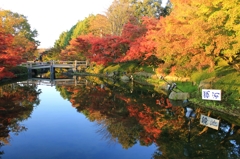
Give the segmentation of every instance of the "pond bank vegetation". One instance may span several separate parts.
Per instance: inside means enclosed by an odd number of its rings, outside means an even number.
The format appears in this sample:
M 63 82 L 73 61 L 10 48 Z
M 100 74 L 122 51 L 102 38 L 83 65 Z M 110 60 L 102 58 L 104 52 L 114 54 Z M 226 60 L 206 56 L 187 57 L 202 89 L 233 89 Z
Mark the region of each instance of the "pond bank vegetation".
M 176 83 L 178 89 L 184 92 L 190 93 L 190 101 L 197 105 L 221 112 L 229 114 L 233 116 L 239 117 L 240 111 L 240 81 L 239 79 L 240 73 L 233 68 L 227 65 L 220 66 L 216 66 L 214 70 L 212 71 L 205 70 L 193 72 L 190 76 L 182 78 L 171 74 L 164 76 L 168 83 Z M 113 73 L 117 75 L 113 78 L 119 78 L 124 75 L 130 78 L 132 75 L 134 82 L 146 85 L 154 85 L 156 90 L 162 90 L 167 87 L 166 81 L 160 79 L 161 75 L 156 72 L 158 71 L 153 71 L 152 67 L 146 66 L 140 66 L 134 62 L 128 62 L 130 63 L 118 64 L 113 64 L 106 67 L 99 65 L 85 69 L 86 73 L 93 74 L 104 77 L 109 77 L 108 74 Z M 222 101 L 214 101 L 202 100 L 201 91 L 202 88 L 207 89 L 220 89 L 222 93 Z

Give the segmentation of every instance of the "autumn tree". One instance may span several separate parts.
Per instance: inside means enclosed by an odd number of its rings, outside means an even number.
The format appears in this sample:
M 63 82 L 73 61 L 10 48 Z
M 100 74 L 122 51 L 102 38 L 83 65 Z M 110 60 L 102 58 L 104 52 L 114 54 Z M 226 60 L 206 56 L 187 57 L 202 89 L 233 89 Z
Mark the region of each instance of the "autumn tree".
M 101 64 L 105 65 L 109 63 L 114 63 L 119 61 L 125 54 L 125 53 L 128 49 L 128 40 L 118 36 L 113 36 L 97 37 L 90 35 L 86 35 L 88 36 L 80 36 L 74 40 L 73 39 L 72 44 L 78 52 L 82 54 L 88 59 L 92 62 L 96 62 L 97 64 Z
M 9 11 L 10 10 L 4 10 L 0 9 L 0 25 L 4 28 L 2 28 L 6 34 L 10 34 L 14 37 L 12 46 L 20 48 L 22 51 L 22 58 L 28 59 L 32 59 L 33 55 L 32 53 L 35 51 L 40 42 L 34 39 L 37 37 L 37 32 L 36 30 L 32 30 L 30 25 L 28 22 L 27 18 L 23 15 Z
M 74 39 L 70 41 L 70 45 L 66 46 L 66 48 L 62 50 L 61 51 L 60 56 L 59 54 L 59 59 L 68 61 L 73 60 L 86 60 L 86 57 L 82 55 L 84 55 L 81 51 L 83 50 L 77 49 L 80 47 L 76 47 L 74 46 L 76 42 L 75 43 L 75 39 Z M 80 45 L 82 45 L 81 42 Z
M 106 15 L 110 24 L 111 29 L 111 33 L 112 35 L 116 35 L 120 36 L 122 32 L 124 26 L 128 21 L 131 16 L 133 16 L 133 11 L 129 4 L 128 0 L 114 0 L 112 4 L 108 9 L 106 13 Z
M 234 0 L 228 2 L 215 0 L 210 2 L 201 0 L 197 1 L 189 0 L 190 1 L 178 0 L 172 0 L 173 6 L 173 10 L 169 16 L 160 19 L 155 29 L 151 34 L 152 38 L 156 40 L 158 57 L 163 59 L 166 65 L 161 67 L 168 68 L 175 67 L 180 76 L 187 75 L 192 71 L 204 68 L 213 68 L 216 62 L 219 57 L 228 61 L 231 62 L 239 56 L 239 40 L 237 35 L 239 34 L 239 28 L 237 23 L 239 7 L 237 7 L 239 3 L 238 1 Z
M 49 48 L 49 49 L 44 51 L 44 59 L 46 59 L 46 61 L 51 60 L 59 60 L 60 58 L 60 54 L 59 54 L 61 51 L 62 50 L 58 47 L 51 47 L 53 48 Z
M 9 78 L 14 77 L 14 75 L 10 70 L 10 69 L 18 64 L 22 61 L 21 56 L 20 57 L 19 52 L 21 53 L 22 50 L 19 48 L 13 47 L 13 42 L 14 38 L 12 35 L 1 32 L 1 26 L 0 28 L 0 80 L 4 78 Z
M 155 56 L 156 52 L 156 45 L 155 41 L 148 37 L 148 35 L 155 26 L 157 22 L 157 19 L 144 17 L 143 19 L 142 17 L 142 23 L 137 23 L 133 21 L 129 21 L 124 27 L 123 34 L 122 32 L 122 37 L 127 38 L 130 40 L 129 49 L 126 53 L 126 57 L 125 55 L 121 60 L 121 61 L 125 61 L 138 60 L 143 63 L 147 59 L 151 56 Z M 149 60 L 148 64 L 150 62 Z
M 128 50 L 128 46 L 129 42 L 127 39 L 117 36 L 107 36 L 103 38 L 92 38 L 90 42 L 91 44 L 91 48 L 90 52 L 92 55 L 91 60 L 99 64 L 101 64 L 105 65 L 109 63 L 114 63 L 118 61 L 124 56 L 126 51 Z
M 25 16 L 5 10 L 0 10 L 0 70 L 1 74 L 0 75 L 0 79 L 5 78 L 9 78 L 14 77 L 13 73 L 11 73 L 11 69 L 25 60 L 34 56 L 33 53 L 36 49 L 39 43 L 34 39 L 37 35 L 37 31 L 35 30 L 31 30 L 31 28 Z
M 102 37 L 108 35 L 112 34 L 111 33 L 110 26 L 110 24 L 106 16 L 105 15 L 97 14 L 90 22 L 89 30 L 91 33 L 92 34 L 98 37 Z

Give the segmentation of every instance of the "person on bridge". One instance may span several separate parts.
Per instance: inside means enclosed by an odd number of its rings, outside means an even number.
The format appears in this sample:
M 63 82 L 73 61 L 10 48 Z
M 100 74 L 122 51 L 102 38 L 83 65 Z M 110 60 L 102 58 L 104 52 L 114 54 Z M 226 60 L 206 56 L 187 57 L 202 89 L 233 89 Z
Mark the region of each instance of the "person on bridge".
M 35 59 L 34 62 L 38 61 L 43 62 L 42 56 L 44 55 L 41 53 L 40 53 L 38 57 L 38 58 Z

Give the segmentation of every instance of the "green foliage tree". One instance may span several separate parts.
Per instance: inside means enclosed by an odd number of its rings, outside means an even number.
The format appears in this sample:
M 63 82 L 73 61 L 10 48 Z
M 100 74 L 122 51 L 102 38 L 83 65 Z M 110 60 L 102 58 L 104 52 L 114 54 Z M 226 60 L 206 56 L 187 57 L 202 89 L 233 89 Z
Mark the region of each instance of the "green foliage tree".
M 90 16 L 88 17 L 83 20 L 78 22 L 75 27 L 72 33 L 71 39 L 75 39 L 76 38 L 80 35 L 85 35 L 89 33 L 90 21 L 96 16 L 92 15 L 88 15 Z
M 167 16 L 171 13 L 172 9 L 172 2 L 171 4 L 170 0 L 168 0 L 165 7 L 164 7 L 162 11 L 162 15 L 160 15 L 166 17 Z
M 56 48 L 65 49 L 70 43 L 70 41 L 76 38 L 80 35 L 85 35 L 89 33 L 90 21 L 94 19 L 94 16 L 92 15 L 88 15 L 90 16 L 81 21 L 78 21 L 74 26 L 73 25 L 69 31 L 65 31 L 60 34 L 59 39 L 55 41 L 54 47 Z
M 165 8 L 161 6 L 162 4 L 162 0 L 145 0 L 141 1 L 137 0 L 132 0 L 131 3 L 133 5 L 131 5 L 134 11 L 134 13 L 135 17 L 139 17 L 140 18 L 144 16 L 159 18 L 161 16 L 165 15 L 164 9 Z
M 56 48 L 60 48 L 60 49 L 64 48 L 64 43 L 67 36 L 67 32 L 65 31 L 61 33 L 58 40 L 55 41 L 54 46 Z
M 62 49 L 66 48 L 67 45 L 69 45 L 69 43 L 72 38 L 73 33 L 75 28 L 76 28 L 76 25 L 74 25 L 69 31 L 65 31 L 60 34 L 59 39 L 55 41 L 54 47 L 56 48 L 58 47 Z

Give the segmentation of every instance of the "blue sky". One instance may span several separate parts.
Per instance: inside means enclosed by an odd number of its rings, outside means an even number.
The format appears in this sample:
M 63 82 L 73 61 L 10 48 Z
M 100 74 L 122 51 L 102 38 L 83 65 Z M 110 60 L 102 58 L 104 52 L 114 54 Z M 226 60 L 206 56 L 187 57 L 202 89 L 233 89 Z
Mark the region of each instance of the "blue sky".
M 112 4 L 113 0 L 43 0 L 39 1 L 35 0 L 0 0 L 0 9 L 10 10 L 26 16 L 28 21 L 32 28 L 37 30 L 39 35 L 36 39 L 41 42 L 39 48 L 49 48 L 53 46 L 55 41 L 58 39 L 60 34 L 64 31 L 68 30 L 80 20 L 83 20 L 91 14 L 103 14 L 107 11 L 108 7 Z

